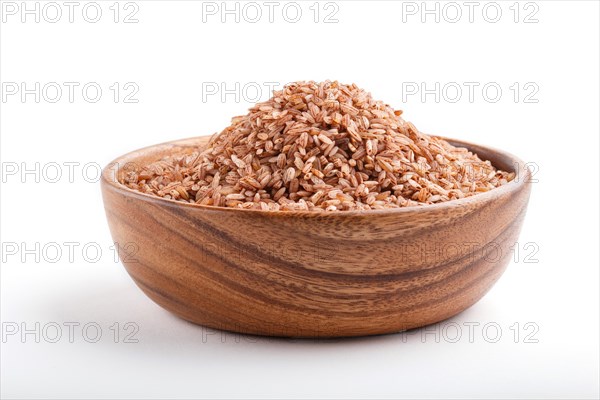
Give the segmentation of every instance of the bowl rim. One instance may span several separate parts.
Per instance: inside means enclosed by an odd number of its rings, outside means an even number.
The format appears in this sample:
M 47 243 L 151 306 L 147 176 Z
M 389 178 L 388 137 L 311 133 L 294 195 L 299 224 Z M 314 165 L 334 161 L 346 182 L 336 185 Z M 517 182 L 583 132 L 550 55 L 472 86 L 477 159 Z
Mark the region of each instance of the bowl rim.
M 214 135 L 203 135 L 174 140 L 143 147 L 124 154 L 114 159 L 102 169 L 101 178 L 101 188 L 109 188 L 127 196 L 172 207 L 190 207 L 195 210 L 213 212 L 251 213 L 273 217 L 276 216 L 334 218 L 349 216 L 358 216 L 400 214 L 421 213 L 431 211 L 440 211 L 458 208 L 478 203 L 486 203 L 503 195 L 509 195 L 519 191 L 531 183 L 531 172 L 524 161 L 510 153 L 499 149 L 438 135 L 430 135 L 447 141 L 453 145 L 463 147 L 476 154 L 480 151 L 497 154 L 501 157 L 511 159 L 516 178 L 506 184 L 486 192 L 471 196 L 439 203 L 420 206 L 378 209 L 370 210 L 356 210 L 333 212 L 321 212 L 308 210 L 278 211 L 236 208 L 195 204 L 155 196 L 134 190 L 118 182 L 115 166 L 132 162 L 130 159 L 134 158 L 142 153 L 168 146 L 178 147 L 185 147 L 201 139 L 209 139 Z

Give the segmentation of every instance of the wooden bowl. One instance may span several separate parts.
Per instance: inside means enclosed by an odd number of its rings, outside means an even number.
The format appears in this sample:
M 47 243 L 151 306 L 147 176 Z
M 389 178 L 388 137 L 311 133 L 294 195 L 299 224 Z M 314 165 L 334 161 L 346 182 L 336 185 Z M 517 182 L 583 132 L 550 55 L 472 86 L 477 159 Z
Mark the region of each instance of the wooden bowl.
M 511 257 L 510 247 L 516 242 L 526 211 L 530 190 L 530 172 L 521 160 L 504 152 L 449 139 L 455 145 L 467 147 L 499 168 L 518 173 L 515 180 L 499 188 L 471 197 L 428 206 L 384 210 L 325 213 L 306 212 L 269 212 L 193 205 L 139 193 L 118 183 L 117 177 L 134 164 L 147 164 L 173 152 L 191 151 L 207 142 L 208 137 L 201 137 L 160 144 L 130 153 L 117 159 L 103 170 L 102 193 L 112 237 L 119 247 L 122 262 L 137 285 L 154 301 L 171 312 L 189 321 L 213 328 L 251 334 L 290 337 L 338 337 L 391 333 L 435 323 L 461 312 L 479 300 L 503 273 Z

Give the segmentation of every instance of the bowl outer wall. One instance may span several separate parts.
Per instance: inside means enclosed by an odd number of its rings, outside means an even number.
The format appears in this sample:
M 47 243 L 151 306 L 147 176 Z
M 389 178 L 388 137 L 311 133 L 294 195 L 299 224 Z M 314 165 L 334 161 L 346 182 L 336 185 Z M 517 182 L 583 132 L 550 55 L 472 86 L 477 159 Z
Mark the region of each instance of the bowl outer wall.
M 518 172 L 516 180 L 497 189 L 464 199 L 429 206 L 361 212 L 320 213 L 310 212 L 267 212 L 192 205 L 143 194 L 120 185 L 115 178 L 133 164 L 142 165 L 176 151 L 192 151 L 206 141 L 206 137 L 187 139 L 149 147 L 118 158 L 103 171 L 102 188 L 106 212 L 112 236 L 120 249 L 121 260 L 136 283 L 150 298 L 168 310 L 190 321 L 214 328 L 253 334 L 302 337 L 339 337 L 396 332 L 437 322 L 463 311 L 482 297 L 501 275 L 510 259 L 510 247 L 516 242 L 525 213 L 530 191 L 530 172 L 522 161 L 508 153 L 450 139 L 451 143 L 468 148 L 501 169 Z

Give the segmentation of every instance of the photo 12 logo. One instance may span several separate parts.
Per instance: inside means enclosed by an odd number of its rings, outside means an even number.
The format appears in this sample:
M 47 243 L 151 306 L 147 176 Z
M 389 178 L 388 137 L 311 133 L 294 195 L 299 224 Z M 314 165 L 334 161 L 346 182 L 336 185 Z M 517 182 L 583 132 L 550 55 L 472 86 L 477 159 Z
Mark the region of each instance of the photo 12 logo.
M 35 24 L 43 23 L 54 24 L 62 22 L 65 23 L 72 23 L 81 21 L 94 24 L 103 20 L 109 20 L 115 23 L 136 24 L 139 22 L 138 15 L 140 8 L 139 4 L 133 1 L 123 2 L 100 2 L 90 1 L 86 2 L 72 1 L 57 2 L 55 1 L 47 1 L 43 2 L 37 1 L 3 1 L 0 10 L 2 13 L 2 23 L 37 23 Z
M 310 21 L 314 23 L 339 23 L 338 15 L 340 10 L 340 3 L 331 1 L 325 2 L 296 2 L 292 1 L 284 2 L 273 1 L 263 2 L 258 2 L 222 1 L 220 2 L 202 1 L 202 23 L 209 23 L 215 22 L 222 23 L 246 23 L 253 24 L 262 22 L 271 23 L 279 22 L 292 23 L 297 23 L 303 21 Z
M 210 101 L 219 101 L 222 103 L 230 102 L 241 103 L 239 102 L 251 103 L 255 103 L 266 100 L 272 95 L 274 90 L 280 90 L 284 86 L 279 82 L 202 82 L 201 93 L 202 102 L 206 103 Z
M 103 99 L 117 103 L 139 103 L 137 96 L 140 89 L 136 82 L 114 82 L 110 84 L 103 84 L 91 81 L 87 82 L 8 82 L 1 83 L 1 99 L 2 103 L 16 102 L 25 103 L 74 103 L 78 102 L 93 103 L 98 103 Z
M 12 341 L 16 341 L 22 343 L 56 343 L 63 342 L 74 343 L 80 341 L 91 343 L 97 343 L 103 339 L 110 340 L 115 343 L 139 343 L 139 339 L 137 336 L 140 330 L 139 324 L 132 322 L 127 322 L 123 323 L 115 322 L 108 326 L 97 322 L 91 321 L 83 323 L 70 321 L 61 322 L 51 321 L 42 323 L 38 321 L 29 323 L 25 322 L 19 322 L 7 321 L 2 323 L 2 343 L 7 343 Z
M 423 1 L 419 2 L 409 1 L 404 1 L 402 4 L 402 22 L 439 23 L 469 23 L 482 22 L 495 24 L 503 20 L 509 20 L 515 23 L 519 23 L 534 24 L 539 22 L 538 15 L 540 8 L 538 2 L 512 2 L 508 1 L 494 2 L 485 2 L 471 1 L 459 2 L 451 1 L 447 2 L 433 1 Z
M 439 103 L 474 103 L 478 102 L 493 103 L 499 103 L 502 99 L 516 103 L 531 104 L 539 103 L 538 95 L 540 91 L 539 85 L 535 82 L 514 82 L 506 83 L 491 81 L 480 82 L 476 81 L 460 82 L 441 82 L 402 82 L 401 91 L 402 102 L 405 103 L 409 101 L 419 101 L 422 103 L 432 102 Z
M 65 161 L 61 163 L 53 161 L 44 163 L 38 162 L 25 162 L 5 161 L 0 164 L 0 181 L 4 184 L 11 182 L 28 183 L 73 183 L 77 182 L 96 183 L 100 181 L 102 170 L 102 166 L 96 162 Z
M 140 8 L 138 2 L 112 2 L 108 1 L 94 2 L 82 2 L 74 1 L 58 2 L 50 1 L 46 2 L 34 1 L 23 1 L 19 2 L 11 1 L 2 1 L 0 9 L 2 15 L 1 19 L 2 23 L 47 23 L 51 24 L 60 23 L 69 23 L 82 22 L 94 24 L 103 20 L 107 20 L 116 23 L 121 23 L 134 24 L 139 22 L 138 15 Z
M 86 242 L 75 241 L 61 242 L 52 241 L 48 242 L 27 242 L 3 241 L 1 244 L 1 260 L 3 264 L 11 263 L 34 263 L 38 264 L 43 263 L 54 264 L 59 263 L 78 264 L 95 264 L 99 262 L 110 262 L 117 263 L 121 262 L 132 263 L 138 263 L 139 246 L 136 242 L 118 243 L 99 243 L 94 241 Z
M 483 342 L 493 344 L 503 341 L 510 341 L 516 344 L 538 344 L 540 340 L 536 337 L 540 330 L 540 326 L 535 322 L 515 322 L 510 324 L 503 324 L 493 321 L 483 323 L 475 321 L 467 321 L 460 323 L 452 321 L 446 321 L 437 323 L 418 329 L 408 330 L 400 333 L 402 342 L 414 341 L 418 339 L 423 343 L 431 342 L 440 343 L 470 343 Z

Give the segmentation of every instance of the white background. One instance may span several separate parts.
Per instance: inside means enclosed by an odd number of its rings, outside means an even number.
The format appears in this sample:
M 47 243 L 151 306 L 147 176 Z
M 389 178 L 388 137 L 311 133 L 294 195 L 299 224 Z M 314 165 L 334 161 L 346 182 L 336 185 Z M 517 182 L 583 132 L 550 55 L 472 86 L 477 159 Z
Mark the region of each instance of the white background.
M 438 3 L 439 23 L 431 13 L 421 22 L 422 3 L 339 1 L 326 7 L 321 2 L 317 24 L 311 1 L 299 3 L 303 16 L 294 24 L 282 17 L 283 2 L 276 8 L 270 24 L 267 7 L 259 1 L 264 16 L 258 23 L 247 22 L 256 14 L 247 8 L 237 24 L 234 16 L 202 15 L 222 3 L 137 1 L 133 5 L 117 4 L 120 11 L 116 24 L 113 1 L 98 1 L 103 14 L 97 23 L 87 22 L 82 15 L 83 1 L 74 9 L 73 22 L 69 22 L 68 9 L 61 1 L 62 20 L 52 23 L 56 10 L 47 7 L 38 24 L 32 14 L 24 17 L 4 0 L 0 43 L 2 188 L 1 193 L 1 239 L 3 248 L 1 274 L 1 394 L 3 398 L 330 397 L 524 398 L 598 398 L 599 278 L 598 270 L 599 4 L 593 1 L 496 2 L 503 14 L 494 24 L 496 6 L 478 3 L 470 23 L 467 5 Z M 245 113 L 255 92 L 244 97 L 209 95 L 205 89 L 224 83 L 228 89 L 263 86 L 262 100 L 268 98 L 265 82 L 286 82 L 303 79 L 352 81 L 405 113 L 404 117 L 424 131 L 506 149 L 532 164 L 537 178 L 514 260 L 496 286 L 475 306 L 440 325 L 403 334 L 332 341 L 307 341 L 258 338 L 210 331 L 173 317 L 143 295 L 114 258 L 95 169 L 127 151 L 160 142 L 221 131 L 233 116 Z M 37 104 L 34 95 L 9 94 L 23 82 L 31 89 L 51 83 L 77 82 L 72 103 L 65 85 L 59 101 L 50 85 Z M 81 87 L 91 81 L 102 87 L 102 96 L 95 104 L 83 98 Z M 409 94 L 422 83 L 433 90 L 438 81 L 441 96 Z M 137 103 L 124 103 L 125 83 L 138 86 Z M 139 328 L 129 344 L 125 338 L 127 321 Z M 124 17 L 134 11 L 138 23 L 123 23 Z M 477 84 L 471 102 L 465 81 Z M 334 10 L 337 23 L 324 23 L 325 16 Z M 23 168 L 34 169 L 38 162 L 40 173 L 22 175 Z M 112 86 L 117 81 L 121 90 L 115 104 Z M 457 85 L 463 88 L 462 98 L 453 102 Z M 71 260 L 65 242 L 76 242 Z M 56 325 L 62 326 L 62 336 L 53 342 Z M 53 184 L 56 173 L 56 162 L 61 166 L 61 179 Z M 94 344 L 95 328 L 100 326 L 103 336 Z M 67 323 L 77 323 L 70 341 Z M 459 22 L 448 21 L 456 17 L 456 5 L 463 15 Z M 37 242 L 40 252 L 28 255 L 23 249 L 34 249 Z M 65 162 L 74 163 L 72 180 Z M 39 332 L 21 336 L 23 328 L 35 331 Z M 94 18 L 94 10 L 88 7 L 87 19 Z M 496 101 L 494 86 L 503 90 Z M 62 247 L 62 256 L 57 259 L 56 246 Z M 96 262 L 95 247 L 103 251 Z M 492 87 L 485 97 L 481 87 Z

